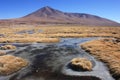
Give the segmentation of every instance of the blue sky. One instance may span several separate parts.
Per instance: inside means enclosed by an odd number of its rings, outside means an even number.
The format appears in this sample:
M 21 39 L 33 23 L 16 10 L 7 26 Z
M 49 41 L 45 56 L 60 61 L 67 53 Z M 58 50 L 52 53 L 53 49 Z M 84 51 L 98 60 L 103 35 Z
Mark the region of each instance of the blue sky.
M 0 19 L 15 18 L 21 17 L 26 15 L 39 9 L 45 6 L 49 6 L 56 9 L 66 12 L 71 12 L 82 13 L 86 13 L 100 16 L 106 18 L 116 21 L 120 23 L 120 0 L 0 0 Z

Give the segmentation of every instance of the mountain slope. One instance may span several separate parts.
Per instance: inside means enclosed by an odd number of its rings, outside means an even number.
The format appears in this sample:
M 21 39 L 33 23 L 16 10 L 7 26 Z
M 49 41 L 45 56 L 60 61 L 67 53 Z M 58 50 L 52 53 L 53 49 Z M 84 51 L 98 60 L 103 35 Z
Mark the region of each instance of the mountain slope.
M 52 24 L 74 24 L 85 25 L 100 26 L 120 26 L 120 24 L 114 21 L 99 17 L 100 16 L 90 15 L 92 14 L 77 13 L 68 13 L 57 10 L 47 6 L 45 7 L 44 7 L 32 13 L 21 18 L 9 20 L 7 22 L 12 23 L 10 22 L 21 24 L 49 24 L 47 23 Z M 3 21 L 5 22 L 7 21 Z

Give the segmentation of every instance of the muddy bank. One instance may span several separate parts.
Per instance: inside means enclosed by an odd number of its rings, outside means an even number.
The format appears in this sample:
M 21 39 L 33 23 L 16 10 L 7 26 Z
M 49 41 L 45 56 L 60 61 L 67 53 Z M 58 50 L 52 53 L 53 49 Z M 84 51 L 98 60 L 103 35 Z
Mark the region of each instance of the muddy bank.
M 107 68 L 102 62 L 98 61 L 93 57 L 80 48 L 79 45 L 80 44 L 87 41 L 92 40 L 97 38 L 68 38 L 64 39 L 61 39 L 61 42 L 57 43 L 50 44 L 44 43 L 38 43 L 40 44 L 35 43 L 21 46 L 23 45 L 19 44 L 13 44 L 17 46 L 17 50 L 11 51 L 7 51 L 7 54 L 13 55 L 18 57 L 22 57 L 22 58 L 27 60 L 28 62 L 29 60 L 29 65 L 26 67 L 17 72 L 7 76 L 0 76 L 0 80 L 114 80 L 109 73 L 108 69 Z M 69 67 L 69 63 L 71 59 L 75 58 L 77 57 L 83 57 L 88 59 L 92 61 L 94 66 L 92 69 L 92 71 L 75 71 L 70 68 L 72 67 Z

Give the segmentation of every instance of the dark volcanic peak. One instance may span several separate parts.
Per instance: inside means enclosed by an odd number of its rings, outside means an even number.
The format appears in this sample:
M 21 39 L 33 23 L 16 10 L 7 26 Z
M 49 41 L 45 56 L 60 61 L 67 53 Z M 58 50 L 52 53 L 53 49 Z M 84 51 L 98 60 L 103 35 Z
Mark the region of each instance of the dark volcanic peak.
M 44 12 L 51 12 L 58 11 L 48 6 L 45 7 L 41 8 L 40 10 Z
M 45 6 L 45 7 L 40 8 L 42 9 L 49 10 L 50 9 L 54 9 L 49 6 Z
M 120 23 L 118 23 L 114 21 L 107 19 L 94 15 L 83 13 L 69 13 L 60 11 L 52 8 L 48 6 L 44 7 L 32 13 L 21 18 L 15 19 L 13 20 L 12 18 L 12 22 L 18 23 L 31 24 L 43 24 L 41 23 L 48 24 L 46 23 L 53 24 L 76 24 L 83 25 L 87 25 L 91 26 L 89 25 L 96 26 L 120 26 Z M 9 22 L 11 22 L 10 19 Z
M 42 14 L 47 13 L 45 14 L 49 15 L 53 14 L 57 12 L 58 11 L 48 6 L 44 7 L 34 13 L 41 13 L 39 14 L 44 13 Z
M 54 16 L 57 14 L 62 13 L 62 12 L 54 9 L 48 6 L 44 7 L 38 10 L 37 11 L 30 14 L 25 17 L 33 16 L 33 15 L 37 17 L 45 17 L 53 15 Z

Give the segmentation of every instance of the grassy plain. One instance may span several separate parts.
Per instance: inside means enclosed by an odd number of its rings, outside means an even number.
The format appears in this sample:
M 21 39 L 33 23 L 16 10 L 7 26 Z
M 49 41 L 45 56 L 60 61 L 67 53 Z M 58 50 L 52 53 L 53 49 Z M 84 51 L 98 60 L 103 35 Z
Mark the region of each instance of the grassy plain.
M 120 39 L 118 40 L 119 39 L 114 39 L 110 38 L 112 39 L 108 38 L 110 39 L 103 39 L 90 41 L 85 43 L 81 45 L 83 49 L 84 49 L 88 52 L 94 56 L 98 59 L 104 62 L 105 63 L 106 63 L 110 70 L 113 76 L 117 77 L 120 76 Z
M 16 42 L 21 43 L 38 42 L 59 42 L 59 39 L 62 38 L 72 38 L 70 37 L 74 38 L 87 37 L 120 37 L 120 27 L 93 27 L 77 26 L 52 26 L 48 27 L 44 26 L 34 26 L 36 27 L 22 26 L 24 27 L 20 26 L 22 27 L 4 27 L 0 29 L 0 43 L 11 43 Z

